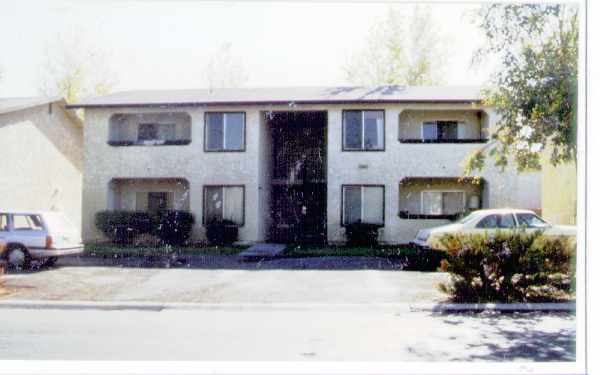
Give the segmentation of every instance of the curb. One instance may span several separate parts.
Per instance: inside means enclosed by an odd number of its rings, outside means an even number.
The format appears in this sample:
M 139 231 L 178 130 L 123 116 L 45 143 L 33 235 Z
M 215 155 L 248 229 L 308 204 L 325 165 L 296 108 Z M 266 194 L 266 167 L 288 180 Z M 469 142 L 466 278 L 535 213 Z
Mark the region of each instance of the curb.
M 327 311 L 331 312 L 350 311 L 374 311 L 399 313 L 404 312 L 431 312 L 438 313 L 495 311 L 500 312 L 573 312 L 577 309 L 575 302 L 559 303 L 517 303 L 513 304 L 501 303 L 472 304 L 430 303 L 371 303 L 339 304 L 317 303 L 191 303 L 118 302 L 90 301 L 54 301 L 32 300 L 0 300 L 0 309 L 37 309 L 72 310 L 92 310 L 115 311 L 134 310 L 141 311 L 158 312 L 166 310 L 176 310 L 235 311 Z

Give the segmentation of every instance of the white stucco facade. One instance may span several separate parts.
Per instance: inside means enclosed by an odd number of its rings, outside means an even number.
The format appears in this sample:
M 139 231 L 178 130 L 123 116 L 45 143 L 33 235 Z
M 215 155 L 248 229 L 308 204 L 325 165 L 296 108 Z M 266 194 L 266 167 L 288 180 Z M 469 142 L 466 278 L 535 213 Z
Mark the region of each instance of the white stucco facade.
M 271 111 L 325 111 L 327 120 L 326 147 L 327 204 L 326 213 L 328 242 L 343 242 L 345 237 L 341 223 L 342 185 L 373 184 L 385 186 L 385 223 L 379 239 L 384 243 L 404 243 L 412 240 L 419 229 L 448 223 L 441 219 L 403 219 L 399 217 L 400 203 L 400 180 L 409 177 L 460 177 L 463 173 L 464 161 L 471 152 L 483 147 L 486 143 L 404 143 L 399 140 L 406 129 L 401 126 L 407 112 L 426 118 L 430 112 L 436 118 L 446 118 L 445 113 L 466 119 L 467 124 L 479 123 L 468 128 L 469 138 L 474 138 L 493 125 L 497 116 L 492 109 L 471 103 L 387 103 L 383 104 L 352 103 L 348 104 L 242 105 L 181 105 L 176 108 L 112 107 L 95 107 L 86 109 L 84 141 L 83 215 L 82 224 L 84 241 L 102 240 L 94 224 L 94 214 L 109 207 L 109 186 L 112 179 L 185 179 L 189 185 L 188 204 L 197 221 L 192 234 L 195 240 L 204 240 L 204 230 L 202 226 L 203 204 L 203 187 L 207 185 L 243 185 L 245 190 L 244 224 L 240 229 L 240 240 L 248 243 L 266 241 L 270 222 L 270 170 L 268 166 L 271 150 L 266 114 Z M 108 144 L 110 137 L 110 120 L 113 115 L 125 113 L 155 113 L 184 112 L 191 118 L 191 143 L 184 145 L 154 146 L 112 146 Z M 539 208 L 539 173 L 519 174 L 510 168 L 502 173 L 489 165 L 479 174 L 485 181 L 485 187 L 481 198 L 483 207 L 502 207 Z M 384 110 L 385 147 L 384 151 L 342 151 L 342 112 L 351 109 L 373 109 Z M 245 113 L 245 152 L 205 152 L 204 147 L 205 111 L 218 112 L 240 111 Z
M 71 113 L 66 112 L 63 101 L 20 99 L 0 100 L 0 119 L 0 209 L 41 210 L 62 211 L 77 228 L 81 228 L 82 177 L 83 163 L 83 131 L 81 122 Z M 15 107 L 10 107 L 9 103 L 22 103 Z

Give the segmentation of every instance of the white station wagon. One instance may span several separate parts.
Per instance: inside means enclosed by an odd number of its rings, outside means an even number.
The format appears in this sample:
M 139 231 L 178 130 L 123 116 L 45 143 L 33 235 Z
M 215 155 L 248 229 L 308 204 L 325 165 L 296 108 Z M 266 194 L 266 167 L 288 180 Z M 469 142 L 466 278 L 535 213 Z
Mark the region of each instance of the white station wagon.
M 542 231 L 544 236 L 552 237 L 565 236 L 569 237 L 575 240 L 577 232 L 576 226 L 554 225 L 548 223 L 538 216 L 532 211 L 528 210 L 504 208 L 505 209 L 486 209 L 474 211 L 470 214 L 454 223 L 437 227 L 420 230 L 415 238 L 411 243 L 420 247 L 443 250 L 443 246 L 439 241 L 442 236 L 446 234 L 468 234 L 487 233 L 492 234 L 497 231 L 512 230 L 519 228 L 523 228 L 526 232 Z
M 47 266 L 55 263 L 58 257 L 83 253 L 83 245 L 80 237 L 76 229 L 61 213 L 40 211 L 16 211 L 0 209 L 0 243 L 4 243 L 5 250 L 0 254 L 10 267 L 21 269 L 29 268 L 31 260 L 42 260 Z

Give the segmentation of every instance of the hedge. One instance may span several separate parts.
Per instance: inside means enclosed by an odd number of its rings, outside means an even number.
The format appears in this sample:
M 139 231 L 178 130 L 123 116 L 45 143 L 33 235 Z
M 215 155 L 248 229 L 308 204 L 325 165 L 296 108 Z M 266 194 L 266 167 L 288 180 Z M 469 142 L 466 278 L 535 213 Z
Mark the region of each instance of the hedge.
M 576 251 L 575 240 L 565 237 L 545 237 L 541 231 L 529 234 L 521 230 L 483 234 L 459 235 L 446 235 L 440 239 L 447 250 L 448 258 L 442 261 L 441 269 L 450 273 L 451 281 L 447 284 L 441 284 L 440 289 L 450 295 L 455 302 L 538 302 L 570 299 L 575 287 L 575 267 Z

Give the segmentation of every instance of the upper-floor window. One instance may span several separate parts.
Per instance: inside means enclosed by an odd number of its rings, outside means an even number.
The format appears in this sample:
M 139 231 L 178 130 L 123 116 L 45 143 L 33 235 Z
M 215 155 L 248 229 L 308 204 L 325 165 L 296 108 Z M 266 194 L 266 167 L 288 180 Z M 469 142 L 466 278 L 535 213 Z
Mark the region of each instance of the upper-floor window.
M 176 127 L 175 123 L 139 123 L 138 128 L 137 141 L 141 143 L 159 141 L 172 141 L 176 139 L 175 127 Z
M 373 151 L 384 150 L 384 110 L 347 110 L 343 112 L 343 151 Z
M 422 123 L 422 139 L 425 141 L 446 141 L 462 139 L 464 138 L 464 123 L 456 121 L 428 121 Z
M 384 225 L 384 186 L 350 185 L 346 185 L 342 187 L 342 224 L 345 225 L 359 223 L 377 224 Z
M 206 112 L 205 131 L 205 151 L 245 151 L 245 113 L 219 112 Z

